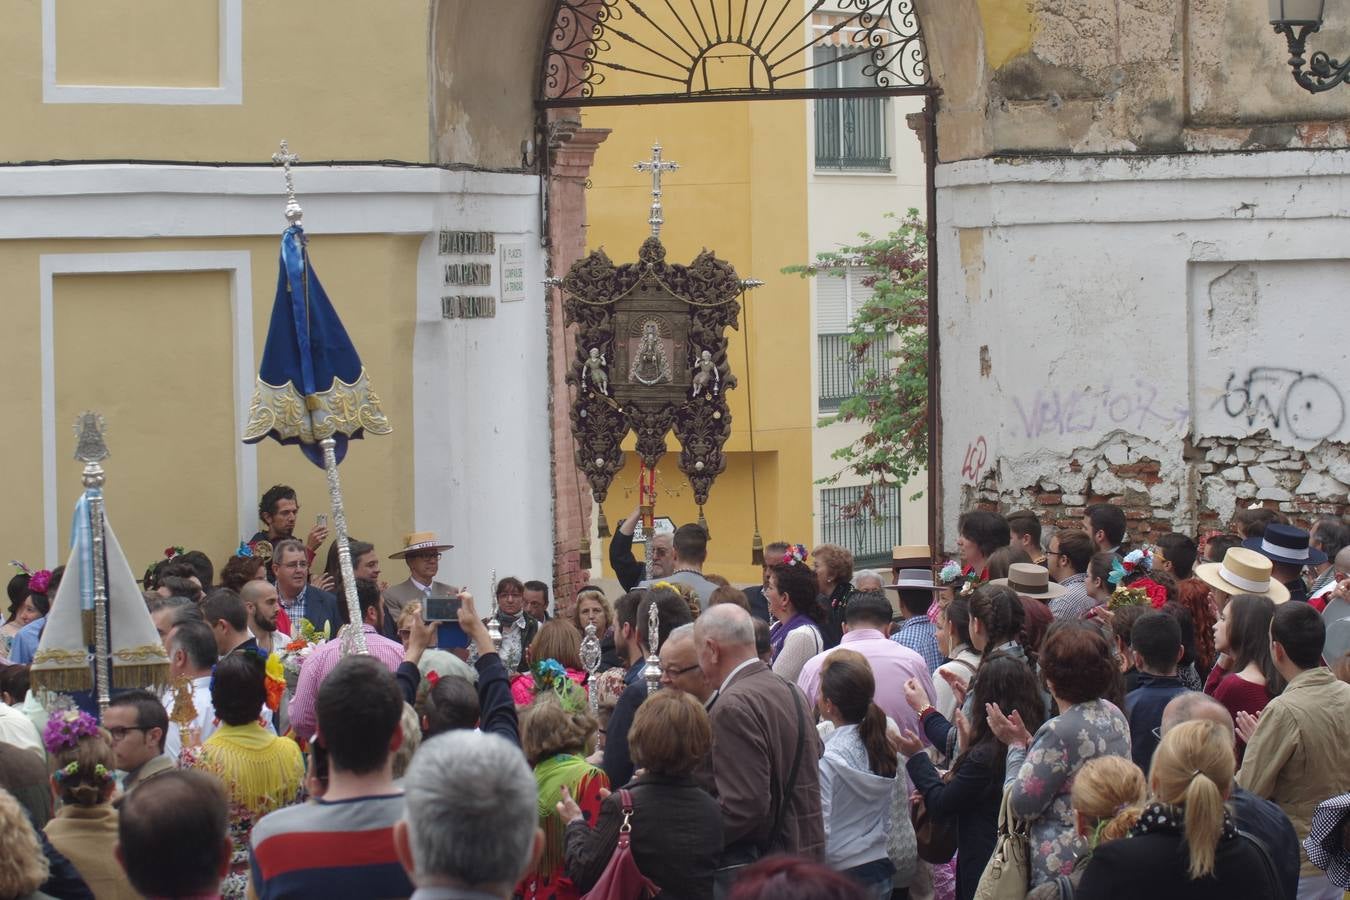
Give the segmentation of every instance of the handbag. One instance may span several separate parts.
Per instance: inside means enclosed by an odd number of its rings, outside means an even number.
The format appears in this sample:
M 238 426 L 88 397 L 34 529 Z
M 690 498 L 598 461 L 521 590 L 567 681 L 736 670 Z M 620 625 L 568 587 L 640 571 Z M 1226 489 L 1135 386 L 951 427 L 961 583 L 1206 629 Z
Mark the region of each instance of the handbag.
M 1018 820 L 1011 809 L 1011 786 L 1004 793 L 999 813 L 996 846 L 981 877 L 974 895 L 974 900 L 1024 900 L 1029 892 L 1030 876 L 1029 863 L 1030 843 L 1027 823 Z
M 930 816 L 923 795 L 917 795 L 910 800 L 910 817 L 913 827 L 916 841 L 918 857 L 925 862 L 939 865 L 948 862 L 956 852 L 958 844 L 958 823 L 956 817 L 952 816 L 939 818 Z M 944 782 L 949 781 L 951 773 L 947 772 L 943 777 Z
M 645 900 L 659 894 L 661 889 L 641 873 L 632 854 L 630 845 L 631 821 L 634 809 L 631 793 L 626 789 L 620 789 L 619 796 L 623 817 L 619 832 L 616 847 L 605 868 L 590 891 L 582 896 L 582 900 Z

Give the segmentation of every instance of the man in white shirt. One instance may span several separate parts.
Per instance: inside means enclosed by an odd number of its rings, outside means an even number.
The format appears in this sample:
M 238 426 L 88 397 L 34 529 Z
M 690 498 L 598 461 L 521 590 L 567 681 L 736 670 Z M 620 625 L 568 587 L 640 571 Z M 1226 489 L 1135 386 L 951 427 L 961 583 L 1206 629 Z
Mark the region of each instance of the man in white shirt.
M 6 744 L 34 752 L 45 760 L 45 755 L 40 734 L 31 719 L 18 708 L 0 702 L 0 743 Z
M 165 639 L 170 658 L 170 674 L 174 684 L 187 683 L 186 693 L 172 687 L 164 696 L 163 700 L 170 722 L 165 738 L 164 752 L 177 763 L 182 747 L 200 745 L 216 730 L 215 717 L 210 690 L 212 668 L 217 660 L 216 639 L 210 627 L 200 620 L 188 620 L 175 625 Z M 183 728 L 176 719 L 175 711 L 179 704 L 190 700 L 191 706 L 191 721 Z M 180 717 L 185 713 L 179 709 Z

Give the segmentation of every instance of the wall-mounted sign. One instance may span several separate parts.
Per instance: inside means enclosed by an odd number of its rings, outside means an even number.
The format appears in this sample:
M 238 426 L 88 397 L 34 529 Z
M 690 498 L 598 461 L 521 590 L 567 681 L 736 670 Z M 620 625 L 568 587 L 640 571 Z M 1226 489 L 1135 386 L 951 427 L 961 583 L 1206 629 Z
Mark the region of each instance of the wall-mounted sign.
M 491 232 L 477 232 L 442 230 L 439 233 L 439 253 L 443 255 L 450 254 L 493 254 L 496 249 L 495 235 Z
M 525 252 L 524 245 L 520 243 L 501 244 L 500 269 L 500 284 L 501 298 L 503 302 L 523 301 L 526 297 L 525 278 Z
M 495 318 L 496 298 L 488 296 L 476 296 L 456 295 L 441 297 L 443 318 L 452 319 L 466 319 L 489 318 Z

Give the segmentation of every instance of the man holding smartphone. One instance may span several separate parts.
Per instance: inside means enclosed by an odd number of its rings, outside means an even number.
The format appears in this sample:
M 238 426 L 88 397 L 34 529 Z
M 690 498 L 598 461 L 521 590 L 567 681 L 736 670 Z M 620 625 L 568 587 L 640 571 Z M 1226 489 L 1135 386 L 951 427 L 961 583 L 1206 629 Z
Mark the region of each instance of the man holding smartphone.
M 404 536 L 404 546 L 388 558 L 404 560 L 409 570 L 409 578 L 403 582 L 391 586 L 384 591 L 384 622 L 382 632 L 385 636 L 392 638 L 396 636 L 398 620 L 407 606 L 413 602 L 421 603 L 428 597 L 456 597 L 461 589 L 435 580 L 439 570 L 439 563 L 444 551 L 452 549 L 453 545 L 440 543 L 435 532 L 412 532 Z

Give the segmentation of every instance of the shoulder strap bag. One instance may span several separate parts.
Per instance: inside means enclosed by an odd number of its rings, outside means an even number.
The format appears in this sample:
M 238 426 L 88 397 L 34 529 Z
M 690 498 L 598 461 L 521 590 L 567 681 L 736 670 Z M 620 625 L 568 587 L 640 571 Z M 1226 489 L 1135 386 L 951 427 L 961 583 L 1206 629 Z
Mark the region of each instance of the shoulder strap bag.
M 647 900 L 658 895 L 661 889 L 641 873 L 632 854 L 630 844 L 631 824 L 634 808 L 631 793 L 625 788 L 618 792 L 623 816 L 616 847 L 607 865 L 591 890 L 582 896 L 582 900 Z
M 1237 832 L 1240 838 L 1249 841 L 1256 849 L 1275 892 L 1272 896 L 1276 900 L 1293 900 L 1286 896 L 1279 872 L 1276 868 L 1271 850 L 1264 840 L 1252 833 L 1239 828 Z
M 1025 900 L 1029 890 L 1030 878 L 1029 861 L 1030 843 L 1027 823 L 1017 820 L 1011 809 L 1011 786 L 1005 789 L 999 813 L 996 845 L 992 855 L 981 877 L 973 900 Z

